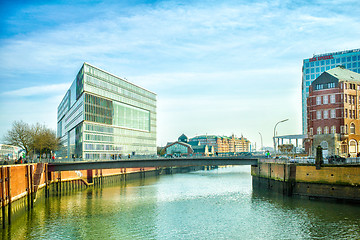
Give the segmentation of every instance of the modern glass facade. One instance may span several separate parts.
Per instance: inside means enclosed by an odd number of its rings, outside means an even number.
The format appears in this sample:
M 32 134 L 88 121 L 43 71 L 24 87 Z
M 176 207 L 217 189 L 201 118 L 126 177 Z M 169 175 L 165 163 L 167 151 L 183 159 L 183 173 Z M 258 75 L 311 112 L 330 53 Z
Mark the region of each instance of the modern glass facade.
M 156 154 L 156 94 L 128 82 L 120 78 L 87 63 L 84 63 L 70 88 L 65 95 L 58 108 L 58 129 L 57 133 L 61 140 L 62 146 L 57 155 L 58 158 L 82 158 L 85 160 L 106 160 L 117 159 L 121 156 L 130 154 L 145 155 L 151 155 Z
M 341 65 L 350 70 L 355 72 L 360 73 L 360 48 L 352 50 L 337 52 L 315 55 L 311 58 L 303 60 L 302 75 L 302 124 L 303 122 L 302 128 L 303 134 L 307 134 L 307 100 L 306 100 L 309 95 L 309 87 L 311 83 L 325 71 L 329 70 Z

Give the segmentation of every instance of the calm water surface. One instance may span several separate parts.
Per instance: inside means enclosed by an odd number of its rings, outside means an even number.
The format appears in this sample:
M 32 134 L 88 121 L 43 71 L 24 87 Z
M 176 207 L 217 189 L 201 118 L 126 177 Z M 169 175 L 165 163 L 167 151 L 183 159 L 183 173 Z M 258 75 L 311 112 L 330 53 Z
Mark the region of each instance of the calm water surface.
M 246 166 L 239 166 L 207 171 L 201 171 L 183 174 L 166 175 L 154 178 L 130 181 L 125 184 L 111 185 L 98 189 L 88 189 L 65 196 L 49 198 L 44 204 L 36 206 L 33 211 L 16 219 L 12 226 L 0 231 L 3 239 L 185 239 L 360 239 L 360 205 L 341 204 L 292 198 L 264 191 L 252 190 L 250 167 Z

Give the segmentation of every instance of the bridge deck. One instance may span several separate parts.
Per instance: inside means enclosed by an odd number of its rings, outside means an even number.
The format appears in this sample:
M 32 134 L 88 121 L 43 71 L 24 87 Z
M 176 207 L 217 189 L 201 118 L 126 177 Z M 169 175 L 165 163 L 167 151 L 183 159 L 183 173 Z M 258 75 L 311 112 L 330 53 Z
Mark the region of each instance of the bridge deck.
M 165 158 L 143 159 L 129 159 L 114 161 L 77 162 L 61 163 L 48 163 L 48 171 L 67 171 L 76 170 L 99 169 L 126 168 L 135 168 L 156 167 L 197 166 L 204 166 L 227 165 L 257 165 L 259 159 L 253 158 L 247 158 L 235 156 L 230 157 L 197 157 L 189 158 L 191 157 L 183 158 Z

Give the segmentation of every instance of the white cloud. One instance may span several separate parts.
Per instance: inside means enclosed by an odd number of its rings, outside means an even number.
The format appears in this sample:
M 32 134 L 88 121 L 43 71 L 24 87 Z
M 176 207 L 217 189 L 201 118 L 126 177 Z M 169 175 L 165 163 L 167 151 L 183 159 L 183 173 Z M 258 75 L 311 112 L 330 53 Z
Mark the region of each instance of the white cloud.
M 23 88 L 15 90 L 4 92 L 3 91 L 2 95 L 16 97 L 20 96 L 22 97 L 29 96 L 44 95 L 55 94 L 64 93 L 65 96 L 65 94 L 70 85 L 69 83 L 66 83 L 62 84 L 56 84 L 40 86 L 30 87 Z
M 317 53 L 359 48 L 360 28 L 359 8 L 356 1 L 319 1 L 309 4 L 296 4 L 291 1 L 276 1 L 239 3 L 235 1 L 209 4 L 201 1 L 185 5 L 167 1 L 154 4 L 135 6 L 101 5 L 81 6 L 84 18 L 69 13 L 77 12 L 79 6 L 49 5 L 25 9 L 27 14 L 36 13 L 36 18 L 44 23 L 49 21 L 54 25 L 27 30 L 25 34 L 2 38 L 0 49 L 0 82 L 6 86 L 0 96 L 6 96 L 2 107 L 13 106 L 11 95 L 27 102 L 30 97 L 38 105 L 46 104 L 46 112 L 54 108 L 51 118 L 42 113 L 42 107 L 32 108 L 48 122 L 56 123 L 56 109 L 84 60 L 117 75 L 127 77 L 132 82 L 158 94 L 158 138 L 160 143 L 175 140 L 183 131 L 189 135 L 209 133 L 220 134 L 245 133 L 250 140 L 258 138 L 258 131 L 262 132 L 265 143 L 271 144 L 272 126 L 281 118 L 290 118 L 289 122 L 281 127 L 289 132 L 298 133 L 301 126 L 300 117 L 301 65 L 303 59 Z M 9 110 L 7 122 L 17 119 L 18 115 Z M 35 114 L 27 114 L 29 118 L 38 119 Z M 24 85 L 23 77 L 29 82 L 29 86 Z M 16 22 L 16 15 L 10 21 Z

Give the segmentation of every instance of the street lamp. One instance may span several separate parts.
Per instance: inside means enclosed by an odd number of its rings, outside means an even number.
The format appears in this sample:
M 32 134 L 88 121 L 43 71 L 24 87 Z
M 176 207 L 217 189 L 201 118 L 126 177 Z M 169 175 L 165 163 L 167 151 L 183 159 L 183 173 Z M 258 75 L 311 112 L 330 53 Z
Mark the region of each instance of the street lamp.
M 290 119 L 284 119 L 284 120 L 277 122 L 274 128 L 274 135 L 273 139 L 274 145 L 274 151 L 276 155 L 276 139 L 275 141 L 276 133 L 276 128 L 278 124 L 289 120 Z
M 263 149 L 263 141 L 262 136 L 260 132 L 258 132 L 261 138 L 261 146 L 260 153 Z

